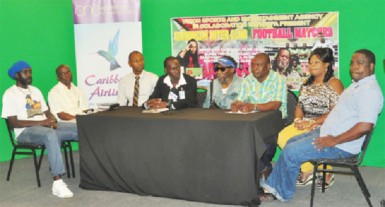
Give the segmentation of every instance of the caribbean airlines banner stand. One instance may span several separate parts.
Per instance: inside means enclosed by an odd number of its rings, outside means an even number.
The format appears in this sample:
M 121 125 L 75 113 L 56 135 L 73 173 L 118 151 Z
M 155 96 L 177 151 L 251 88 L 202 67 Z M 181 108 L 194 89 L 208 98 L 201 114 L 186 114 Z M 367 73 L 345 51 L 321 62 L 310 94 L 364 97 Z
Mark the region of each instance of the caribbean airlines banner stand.
M 92 108 L 96 107 L 96 104 L 116 102 L 117 96 L 117 86 L 120 78 L 129 73 L 131 69 L 128 65 L 128 54 L 134 50 L 142 51 L 141 19 L 140 8 L 140 0 L 73 0 L 73 10 L 74 20 L 77 78 L 77 82 L 79 87 L 84 90 Z
M 308 63 L 308 56 L 312 50 L 318 47 L 328 47 L 333 50 L 336 61 L 334 68 L 336 77 L 339 76 L 338 49 L 338 12 L 325 12 L 321 13 L 303 13 L 281 14 L 255 14 L 228 16 L 190 17 L 171 18 L 172 48 L 172 55 L 186 59 L 185 72 L 199 79 L 210 80 L 214 78 L 213 64 L 220 56 L 227 55 L 232 57 L 238 62 L 237 75 L 243 77 L 247 76 L 250 72 L 250 60 L 258 53 L 262 52 L 266 53 L 270 56 L 272 69 L 285 76 L 290 90 L 298 90 L 303 81 L 309 76 Z M 191 70 L 187 64 L 189 59 L 191 62 Z M 192 63 L 195 59 L 199 63 Z M 189 57 L 183 57 L 189 55 L 193 57 Z

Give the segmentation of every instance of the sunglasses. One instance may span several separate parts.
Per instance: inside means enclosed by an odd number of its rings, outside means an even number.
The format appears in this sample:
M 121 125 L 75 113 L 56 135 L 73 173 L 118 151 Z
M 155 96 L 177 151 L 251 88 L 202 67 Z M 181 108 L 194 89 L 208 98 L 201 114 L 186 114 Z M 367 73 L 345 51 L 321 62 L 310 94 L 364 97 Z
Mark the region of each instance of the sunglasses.
M 228 68 L 224 67 L 214 67 L 214 71 L 217 72 L 219 70 L 221 70 L 223 72 Z

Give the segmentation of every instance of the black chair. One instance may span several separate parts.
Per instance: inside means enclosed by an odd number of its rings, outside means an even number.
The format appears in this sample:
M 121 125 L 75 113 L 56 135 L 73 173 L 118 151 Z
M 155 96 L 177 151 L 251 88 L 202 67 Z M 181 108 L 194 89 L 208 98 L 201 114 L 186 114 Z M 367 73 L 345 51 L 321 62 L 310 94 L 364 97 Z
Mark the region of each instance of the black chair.
M 75 171 L 73 155 L 72 142 L 78 142 L 75 140 L 64 140 L 66 141 L 62 141 L 61 146 L 62 149 L 64 154 L 66 170 L 68 179 L 69 178 L 71 178 L 71 174 L 72 174 L 72 178 L 75 178 Z M 69 161 L 68 158 L 68 153 L 69 155 Z M 69 167 L 69 163 L 70 161 L 70 165 Z
M 7 181 L 9 181 L 13 166 L 14 161 L 16 155 L 32 155 L 34 159 L 34 163 L 38 187 L 41 187 L 39 173 L 40 168 L 44 154 L 45 148 L 44 144 L 38 144 L 23 142 L 18 142 L 14 137 L 13 127 L 11 128 L 7 119 L 5 119 L 6 124 L 10 139 L 11 142 L 14 149 L 13 150 L 9 168 L 7 175 Z M 72 177 L 75 178 L 75 172 L 73 154 L 72 145 L 71 143 L 77 140 L 66 140 L 61 143 L 61 147 L 64 153 L 67 176 L 69 179 L 71 176 L 71 172 L 69 166 L 70 161 L 72 172 Z M 37 161 L 37 157 L 36 150 L 41 150 L 40 154 L 39 161 Z M 68 152 L 69 154 L 69 161 L 68 158 Z
M 357 155 L 342 159 L 325 159 L 309 160 L 314 166 L 312 185 L 310 206 L 313 207 L 314 194 L 315 190 L 316 174 L 322 172 L 323 176 L 322 185 L 322 192 L 325 193 L 325 178 L 326 173 L 338 173 L 343 174 L 354 175 L 370 207 L 372 206 L 370 199 L 370 194 L 360 173 L 358 168 L 363 159 L 372 135 L 373 129 L 365 134 L 365 139 L 361 148 L 361 152 Z M 327 164 L 328 165 L 336 166 L 340 167 L 349 168 L 351 169 L 349 171 L 335 170 L 330 170 L 326 169 Z M 319 165 L 323 165 L 323 169 L 318 169 Z
M 45 146 L 43 145 L 35 144 L 31 143 L 17 142 L 14 137 L 13 130 L 13 128 L 11 128 L 9 123 L 7 119 L 5 119 L 6 124 L 9 135 L 9 137 L 13 147 L 12 156 L 10 162 L 9 169 L 7 175 L 7 181 L 9 181 L 12 170 L 13 165 L 15 158 L 16 155 L 33 155 L 35 170 L 38 187 L 41 187 L 39 172 L 42 161 L 43 155 L 44 157 Z M 36 152 L 37 150 L 41 150 L 39 160 L 37 160 L 37 156 Z
M 294 122 L 295 115 L 295 111 L 298 104 L 298 98 L 295 94 L 295 93 L 290 90 L 287 90 L 287 116 L 285 122 L 285 126 L 287 126 Z
M 206 97 L 207 95 L 207 89 L 203 88 L 198 88 L 197 91 L 197 101 L 198 107 L 202 108 Z

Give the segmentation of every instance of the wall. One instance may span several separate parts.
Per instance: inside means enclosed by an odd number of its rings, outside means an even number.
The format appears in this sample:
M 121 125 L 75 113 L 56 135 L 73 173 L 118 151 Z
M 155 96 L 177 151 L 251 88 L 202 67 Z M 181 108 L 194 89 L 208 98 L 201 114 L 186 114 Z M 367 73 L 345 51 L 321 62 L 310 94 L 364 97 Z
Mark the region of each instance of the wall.
M 282 13 L 305 12 L 338 11 L 340 20 L 340 65 L 341 71 L 340 77 L 346 87 L 351 81 L 348 71 L 350 58 L 354 51 L 361 48 L 371 49 L 377 56 L 376 74 L 381 87 L 385 91 L 385 77 L 382 60 L 385 56 L 384 44 L 385 40 L 385 0 L 342 0 L 338 1 L 330 0 L 319 1 L 295 0 L 196 0 L 192 1 L 186 0 L 142 0 L 142 13 L 143 51 L 146 62 L 146 69 L 159 75 L 163 73 L 163 59 L 171 54 L 171 42 L 170 19 L 174 17 L 244 14 Z M 75 64 L 73 26 L 71 0 L 0 0 L 0 90 L 1 94 L 15 82 L 7 76 L 7 69 L 17 60 L 23 59 L 29 62 L 33 69 L 34 85 L 40 88 L 45 96 L 56 81 L 54 71 L 57 65 L 64 63 L 68 64 L 75 70 Z M 385 115 L 384 111 L 379 118 L 365 161 L 365 165 L 385 167 L 385 140 L 381 134 L 385 134 Z M 5 124 L 0 121 L 0 161 L 10 160 L 11 147 L 5 130 Z
M 33 85 L 38 86 L 46 97 L 49 90 L 57 83 L 55 71 L 56 67 L 63 63 L 67 63 L 74 71 L 75 67 L 75 57 L 72 6 L 71 0 L 39 0 L 35 1 L 25 0 L 0 0 L 0 88 L 1 97 L 5 90 L 15 83 L 7 74 L 8 68 L 15 62 L 19 60 L 25 60 L 30 64 L 33 70 Z M 0 122 L 0 161 L 10 160 L 12 147 L 7 134 L 5 124 L 1 119 Z M 76 75 L 74 72 L 74 80 L 76 80 Z
M 384 42 L 385 44 L 385 14 L 384 16 L 385 2 L 382 0 L 371 0 L 367 1 L 351 0 L 336 1 L 332 0 L 317 1 L 295 0 L 240 0 L 236 1 L 230 0 L 196 0 L 192 1 L 184 0 L 142 0 L 142 17 L 143 49 L 146 60 L 146 67 L 150 70 L 162 72 L 162 67 L 163 59 L 171 53 L 171 40 L 170 19 L 175 17 L 247 14 L 281 13 L 308 12 L 339 11 L 340 28 L 339 30 L 340 40 L 339 44 L 340 64 L 340 77 L 346 87 L 350 84 L 349 65 L 350 59 L 353 52 L 358 49 L 367 48 L 373 51 L 377 57 L 376 75 L 383 91 L 385 91 L 385 78 L 382 60 L 385 56 Z M 384 123 L 385 121 L 385 113 L 383 112 L 379 118 L 377 125 L 364 162 L 365 165 L 385 167 L 385 140 L 382 135 L 385 131 Z

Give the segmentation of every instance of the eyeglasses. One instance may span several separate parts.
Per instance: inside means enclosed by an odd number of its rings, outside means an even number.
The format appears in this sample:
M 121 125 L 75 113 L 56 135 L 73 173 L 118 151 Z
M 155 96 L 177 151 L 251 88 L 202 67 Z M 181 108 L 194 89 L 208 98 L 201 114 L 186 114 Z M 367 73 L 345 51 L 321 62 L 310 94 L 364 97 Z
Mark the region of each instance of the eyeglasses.
M 221 70 L 223 72 L 228 68 L 224 67 L 214 67 L 214 71 L 217 72 L 219 70 Z

